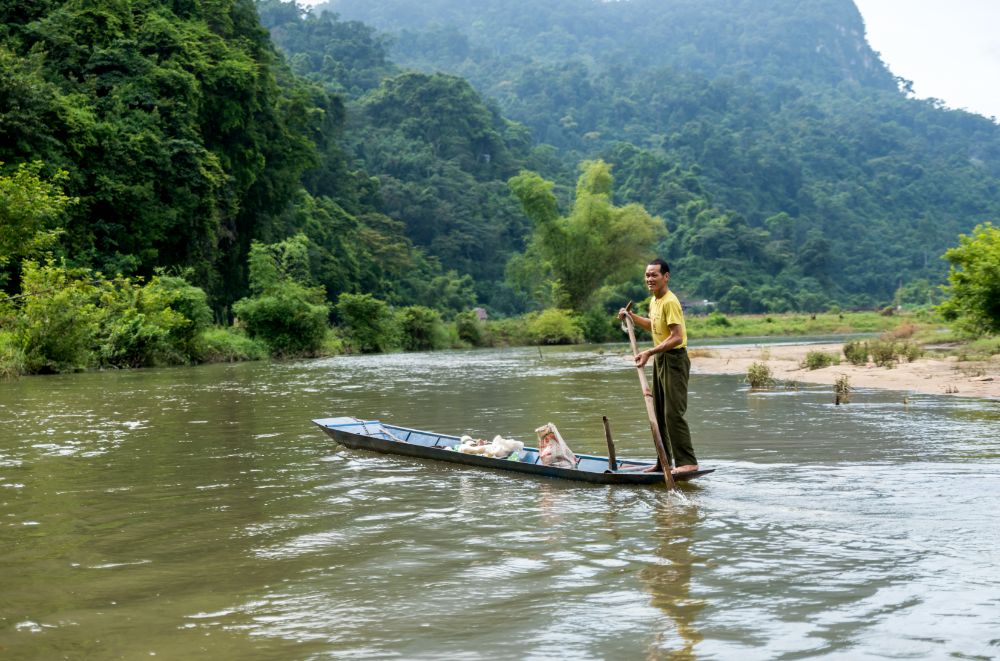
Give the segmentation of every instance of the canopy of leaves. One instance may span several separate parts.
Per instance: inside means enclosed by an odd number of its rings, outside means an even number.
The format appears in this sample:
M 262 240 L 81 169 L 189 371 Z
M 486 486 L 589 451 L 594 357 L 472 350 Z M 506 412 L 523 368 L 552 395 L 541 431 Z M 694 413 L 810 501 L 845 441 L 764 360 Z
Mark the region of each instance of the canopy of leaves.
M 650 247 L 672 261 L 682 295 L 715 300 L 725 310 L 760 311 L 884 304 L 911 282 L 943 283 L 946 266 L 937 258 L 959 234 L 1000 213 L 1000 127 L 984 118 L 908 97 L 908 82 L 894 78 L 865 41 L 863 23 L 851 0 L 641 0 L 602 2 L 591 0 L 461 0 L 330 2 L 338 14 L 308 11 L 288 1 L 57 0 L 0 4 L 0 170 L 8 200 L 34 200 L 5 207 L 3 288 L 18 291 L 17 264 L 52 251 L 74 266 L 149 277 L 160 267 L 187 267 L 219 314 L 250 291 L 248 259 L 254 241 L 271 246 L 302 233 L 307 239 L 309 287 L 324 287 L 329 301 L 345 293 L 369 293 L 396 306 L 423 305 L 448 315 L 478 302 L 502 313 L 562 304 L 571 287 L 574 307 L 617 278 L 582 275 L 576 285 L 541 249 L 540 217 L 561 228 L 560 208 L 577 208 L 573 193 L 579 161 L 600 159 L 612 166 L 619 183 L 608 209 L 640 204 L 667 226 Z M 534 171 L 550 188 L 524 185 L 521 208 L 506 183 L 521 170 Z
M 653 256 L 653 248 L 664 231 L 662 219 L 651 217 L 640 205 L 632 204 L 618 208 L 612 202 L 612 178 L 609 166 L 601 160 L 582 164 L 583 171 L 578 180 L 575 199 L 570 215 L 563 217 L 558 216 L 556 199 L 551 191 L 553 184 L 532 172 L 523 172 L 510 180 L 510 187 L 536 226 L 526 258 L 542 260 L 565 297 L 564 303 L 576 310 L 585 310 L 590 306 L 598 290 L 610 280 L 626 278 L 634 273 L 636 266 Z
M 180 3 L 145 0 L 98 0 L 91 2 L 6 3 L 0 47 L 0 160 L 13 164 L 35 159 L 70 173 L 64 190 L 80 202 L 68 210 L 64 246 L 72 260 L 108 270 L 151 274 L 155 266 L 191 266 L 201 284 L 210 285 L 218 297 L 231 299 L 245 283 L 245 259 L 250 242 L 287 202 L 304 169 L 317 160 L 306 130 L 317 113 L 300 113 L 301 84 L 284 77 L 250 0 L 224 0 L 208 3 Z
M 959 236 L 959 246 L 949 249 L 944 256 L 950 264 L 949 284 L 945 292 L 951 296 L 939 307 L 947 319 L 958 320 L 961 327 L 976 335 L 1000 333 L 1000 229 L 988 222 L 974 228 L 972 234 Z
M 65 211 L 74 200 L 64 195 L 59 186 L 67 177 L 66 171 L 59 171 L 50 181 L 41 177 L 42 163 L 37 161 L 30 164 L 22 164 L 10 175 L 0 174 L 0 287 L 11 280 L 16 285 L 16 278 L 19 274 L 21 261 L 25 259 L 38 259 L 47 251 L 55 246 L 62 229 Z
M 821 308 L 833 303 L 849 307 L 889 303 L 901 283 L 919 280 L 943 282 L 946 268 L 937 258 L 958 235 L 1000 212 L 1000 128 L 989 119 L 944 108 L 940 101 L 910 99 L 908 81 L 895 78 L 867 43 L 862 18 L 851 0 L 774 0 L 631 0 L 623 3 L 586 0 L 427 0 L 330 1 L 326 5 L 347 18 L 367 21 L 396 38 L 390 53 L 401 66 L 463 75 L 510 119 L 524 123 L 544 147 L 532 149 L 539 171 L 556 183 L 556 192 L 571 185 L 574 165 L 582 158 L 600 157 L 615 166 L 621 201 L 639 203 L 666 221 L 670 234 L 659 250 L 685 270 L 684 293 L 745 311 Z
M 325 301 L 325 293 L 322 287 L 313 285 L 309 263 L 309 241 L 305 235 L 300 234 L 275 244 L 252 243 L 249 261 L 250 288 L 254 295 L 235 302 L 234 311 L 250 336 L 264 340 L 270 347 L 273 354 L 282 356 L 307 355 L 317 351 L 326 337 L 329 308 Z

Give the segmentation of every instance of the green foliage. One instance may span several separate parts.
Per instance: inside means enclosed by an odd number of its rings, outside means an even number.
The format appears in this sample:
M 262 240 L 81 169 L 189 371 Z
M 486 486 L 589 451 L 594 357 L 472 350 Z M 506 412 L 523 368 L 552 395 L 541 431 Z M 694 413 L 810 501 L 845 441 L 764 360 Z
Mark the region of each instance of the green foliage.
M 843 353 L 848 362 L 856 366 L 863 366 L 867 364 L 869 353 L 869 343 L 858 340 L 853 340 L 844 344 L 843 349 Z
M 620 323 L 615 313 L 607 310 L 598 304 L 588 309 L 576 319 L 583 335 L 588 342 L 599 343 L 621 341 L 623 336 Z
M 319 356 L 335 356 L 345 354 L 345 349 L 344 342 L 335 328 L 329 328 L 319 351 Z
M 411 72 L 385 80 L 380 87 L 365 99 L 365 108 L 368 118 L 378 126 L 399 126 L 404 137 L 430 146 L 434 153 L 443 159 L 455 161 L 461 170 L 481 177 L 501 172 L 508 168 L 510 156 L 503 135 L 505 127 L 501 118 L 487 107 L 469 83 L 461 78 L 440 74 L 429 75 Z
M 507 315 L 556 306 L 589 311 L 603 285 L 638 280 L 637 266 L 655 251 L 671 260 L 682 299 L 710 299 L 726 314 L 853 309 L 895 302 L 905 306 L 931 305 L 946 264 L 932 258 L 980 219 L 999 214 L 1000 130 L 988 120 L 908 96 L 863 40 L 861 17 L 849 3 L 731 0 L 605 2 L 442 0 L 416 5 L 398 0 L 327 4 L 349 18 L 369 18 L 377 28 L 272 0 L 257 3 L 261 17 L 287 58 L 277 55 L 249 1 L 18 2 L 0 10 L 0 192 L 0 276 L 9 292 L 18 291 L 18 263 L 54 254 L 71 264 L 148 279 L 161 267 L 190 267 L 186 280 L 203 287 L 218 313 L 252 290 L 254 298 L 291 296 L 304 318 L 318 320 L 323 298 L 365 292 L 394 306 L 423 305 L 449 316 L 477 304 Z M 205 326 L 179 298 L 157 313 L 122 303 L 123 319 L 102 322 L 107 361 L 177 360 Z M 993 332 L 988 319 L 969 312 L 989 306 L 989 279 L 975 274 L 944 309 L 973 333 Z M 247 272 L 254 239 L 270 245 L 300 233 L 310 239 L 280 256 L 277 284 L 266 286 L 267 274 Z M 587 337 L 602 336 L 605 326 L 596 314 L 583 320 Z M 324 351 L 315 337 L 291 351 Z M 654 229 L 636 203 L 664 221 Z M 172 326 L 166 308 L 193 322 Z M 287 312 L 277 300 L 262 321 Z M 580 159 L 592 160 L 572 189 Z M 709 333 L 744 333 L 734 327 L 708 327 Z M 981 300 L 966 309 L 966 288 Z
M 96 304 L 97 290 L 91 281 L 89 272 L 81 269 L 72 269 L 50 262 L 42 266 L 28 260 L 23 266 L 21 290 L 25 298 L 15 323 L 19 346 L 24 354 L 24 365 L 28 373 L 52 373 L 81 371 L 94 364 L 94 353 L 103 314 Z
M 909 363 L 924 355 L 924 350 L 917 343 L 907 340 L 897 340 L 887 333 L 878 339 L 868 342 L 854 341 L 844 344 L 844 354 L 850 363 L 859 366 L 865 365 L 870 354 L 873 363 L 877 366 L 891 368 L 904 359 Z
M 114 281 L 101 283 L 98 294 L 99 320 L 97 358 L 101 366 L 124 367 L 141 367 L 186 361 L 185 347 L 178 346 L 191 338 L 189 327 L 193 326 L 192 322 L 169 306 L 174 298 L 171 291 L 150 283 L 144 286 L 128 278 L 119 278 Z
M 96 366 L 131 367 L 184 363 L 196 358 L 199 352 L 197 334 L 211 323 L 211 314 L 203 291 L 190 285 L 182 277 L 158 275 L 144 285 L 140 280 L 119 276 L 111 281 L 86 269 L 73 269 L 49 260 L 44 266 L 28 260 L 24 265 L 20 295 L 6 304 L 0 322 L 17 351 L 11 354 L 23 373 L 42 373 L 76 371 Z
M 875 365 L 880 367 L 893 368 L 898 361 L 899 355 L 896 347 L 896 343 L 891 340 L 880 338 L 869 343 L 869 351 Z
M 731 328 L 732 324 L 728 318 L 723 314 L 714 310 L 713 312 L 708 315 L 705 322 L 709 326 L 724 328 Z M 764 320 L 769 323 L 772 323 L 772 319 L 769 317 Z
M 68 172 L 59 171 L 49 180 L 42 176 L 43 164 L 40 160 L 29 164 L 22 163 L 11 175 L 0 174 L 0 288 L 10 281 L 10 275 L 19 273 L 21 260 L 38 259 L 54 247 L 60 234 L 65 211 L 75 200 L 63 194 L 61 188 L 68 178 Z
M 808 351 L 802 363 L 803 368 L 811 370 L 819 369 L 839 364 L 839 357 L 829 353 L 820 351 Z
M 379 211 L 401 221 L 407 238 L 449 270 L 475 276 L 479 298 L 486 299 L 496 293 L 490 284 L 500 279 L 508 256 L 521 246 L 528 225 L 503 182 L 516 171 L 528 143 L 520 129 L 502 118 L 467 82 L 454 76 L 408 73 L 384 80 L 380 86 L 360 99 L 360 129 L 349 138 L 352 150 L 378 178 L 380 200 Z
M 898 343 L 896 350 L 900 357 L 906 359 L 909 363 L 925 355 L 922 347 L 914 342 L 905 341 Z
M 944 256 L 950 264 L 949 284 L 945 291 L 950 297 L 938 307 L 946 319 L 955 321 L 960 328 L 973 335 L 1000 334 L 1000 229 L 988 222 L 976 226 L 970 235 L 960 235 L 959 246 L 949 249 Z
M 582 342 L 583 334 L 578 321 L 570 310 L 556 309 L 552 308 L 541 312 L 528 315 L 527 328 L 528 335 L 535 344 L 572 344 Z
M 414 351 L 431 350 L 445 348 L 448 343 L 448 336 L 440 315 L 437 311 L 421 306 L 409 306 L 397 311 L 397 323 L 401 336 L 402 346 L 405 350 Z
M 986 118 L 944 108 L 939 100 L 913 98 L 907 82 L 894 77 L 865 41 L 862 16 L 849 1 L 692 0 L 611 2 L 444 0 L 415 4 L 406 0 L 332 1 L 325 5 L 345 18 L 362 20 L 388 32 L 394 43 L 390 53 L 401 66 L 464 75 L 509 118 L 527 125 L 538 144 L 526 166 L 554 182 L 558 200 L 572 183 L 574 164 L 581 158 L 602 158 L 615 166 L 618 200 L 638 203 L 664 220 L 670 233 L 657 249 L 675 268 L 684 298 L 708 298 L 726 313 L 821 311 L 835 303 L 844 309 L 870 308 L 891 302 L 900 283 L 942 283 L 947 269 L 934 257 L 979 221 L 1000 214 L 995 185 L 1000 174 L 1000 127 Z
M 470 309 L 477 302 L 473 278 L 467 274 L 461 276 L 453 269 L 445 273 L 432 278 L 426 288 L 419 288 L 418 297 L 430 304 L 436 309 L 448 313 L 455 313 Z
M 257 0 L 262 24 L 272 31 L 272 39 L 290 54 L 289 64 L 296 73 L 335 92 L 343 92 L 355 97 L 377 86 L 382 78 L 395 72 L 395 68 L 388 59 L 386 51 L 387 39 L 373 28 L 356 21 L 340 21 L 337 15 L 323 11 L 318 17 L 309 10 L 303 15 L 299 7 L 292 3 L 275 0 Z
M 484 324 L 479 318 L 475 311 L 470 310 L 456 315 L 454 321 L 456 329 L 456 333 L 459 340 L 475 347 L 488 346 L 488 336 L 486 328 Z
M 530 322 L 539 313 L 529 313 L 523 316 L 491 320 L 488 324 L 489 337 L 491 341 L 490 346 L 516 346 L 538 344 L 537 340 L 529 331 L 528 326 Z
M 307 290 L 297 283 L 288 283 L 275 289 L 269 294 L 242 299 L 233 305 L 233 311 L 251 338 L 263 340 L 270 348 L 272 355 L 285 357 L 314 355 L 322 345 L 326 335 L 328 325 L 327 318 L 329 311 L 327 305 L 312 302 Z
M 771 369 L 766 363 L 754 362 L 749 366 L 745 380 L 754 389 L 765 389 L 775 386 L 775 379 L 773 378 Z
M 250 291 L 255 294 L 266 294 L 274 292 L 291 282 L 297 283 L 305 287 L 310 283 L 311 277 L 309 253 L 309 239 L 301 233 L 274 244 L 252 243 L 248 259 Z M 322 290 L 316 289 L 311 292 L 314 298 L 322 298 Z
M 0 330 L 0 380 L 16 378 L 27 373 L 27 368 L 24 351 L 15 332 Z
M 169 308 L 183 316 L 187 322 L 171 329 L 172 340 L 183 353 L 189 354 L 191 346 L 197 336 L 211 326 L 213 317 L 205 291 L 190 284 L 186 277 L 166 275 L 160 272 L 150 281 L 149 290 L 164 301 Z
M 183 277 L 159 274 L 146 285 L 128 278 L 120 277 L 113 281 L 103 281 L 99 287 L 98 304 L 101 314 L 97 358 L 101 365 L 117 367 L 139 367 L 188 362 L 198 354 L 197 337 L 211 325 L 212 317 L 205 292 L 187 282 Z
M 532 172 L 523 172 L 510 180 L 509 185 L 535 224 L 535 230 L 525 258 L 538 260 L 547 266 L 550 280 L 557 281 L 565 296 L 565 303 L 576 311 L 587 310 L 601 286 L 614 279 L 621 281 L 633 276 L 636 265 L 653 256 L 652 247 L 664 230 L 661 220 L 650 216 L 641 206 L 634 204 L 616 208 L 611 198 L 613 180 L 608 165 L 601 160 L 581 164 L 583 171 L 577 182 L 576 195 L 571 214 L 559 218 L 552 183 Z
M 889 317 L 873 312 L 854 312 L 839 314 L 805 314 L 797 313 L 775 314 L 767 316 L 755 315 L 727 315 L 728 326 L 714 324 L 709 322 L 711 315 L 705 316 L 685 314 L 685 322 L 689 337 L 706 338 L 751 336 L 817 335 L 856 333 L 872 333 L 889 330 L 895 327 L 899 322 L 897 317 Z
M 329 309 L 322 286 L 309 286 L 310 273 L 308 248 L 309 240 L 301 234 L 275 244 L 252 243 L 249 260 L 250 289 L 256 295 L 234 303 L 233 310 L 251 338 L 258 338 L 267 343 L 273 355 L 282 356 L 315 355 L 321 347 L 327 334 Z
M 974 360 L 988 360 L 992 357 L 1000 353 L 1000 337 L 992 337 L 988 338 L 979 338 L 962 344 L 958 350 L 951 352 L 957 356 L 959 361 Z
M 392 313 L 386 303 L 376 299 L 369 294 L 353 294 L 345 293 L 340 296 L 336 305 L 336 312 L 341 321 L 340 327 L 349 348 L 360 353 L 374 353 L 387 351 L 398 346 L 399 331 Z
M 70 172 L 63 186 L 67 195 L 80 200 L 67 210 L 63 246 L 72 260 L 111 272 L 151 274 L 156 266 L 192 266 L 198 282 L 211 287 L 216 298 L 226 304 L 245 290 L 245 260 L 251 237 L 266 233 L 299 185 L 299 175 L 319 161 L 314 140 L 322 134 L 324 94 L 283 73 L 250 2 L 239 0 L 200 3 L 97 0 L 93 2 L 36 3 L 30 11 L 9 13 L 0 37 L 0 160 L 13 164 L 42 160 L 49 169 Z
M 940 303 L 941 297 L 941 288 L 925 278 L 921 278 L 902 285 L 898 288 L 893 299 L 894 305 L 908 310 L 919 310 L 931 307 Z
M 210 327 L 200 333 L 195 344 L 196 352 L 193 357 L 199 362 L 206 363 L 234 362 L 260 360 L 267 358 L 270 352 L 269 347 L 265 342 L 251 338 L 246 335 L 231 328 L 215 327 Z

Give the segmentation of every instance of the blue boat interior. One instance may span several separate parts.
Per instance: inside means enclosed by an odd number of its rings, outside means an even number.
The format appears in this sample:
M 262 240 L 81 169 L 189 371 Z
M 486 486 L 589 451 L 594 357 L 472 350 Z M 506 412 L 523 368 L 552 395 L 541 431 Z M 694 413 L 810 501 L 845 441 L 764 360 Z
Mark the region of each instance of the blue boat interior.
M 338 418 L 317 419 L 313 421 L 317 425 L 357 435 L 432 448 L 438 448 L 446 451 L 453 450 L 460 444 L 460 437 L 445 435 L 386 424 L 376 420 L 363 420 L 352 417 L 336 417 Z M 607 457 L 576 454 L 577 459 L 576 470 L 602 473 L 609 469 Z M 508 460 L 536 464 L 540 462 L 540 452 L 535 448 L 526 447 L 518 453 L 512 453 Z M 651 462 L 617 460 L 616 470 L 635 471 L 652 465 Z

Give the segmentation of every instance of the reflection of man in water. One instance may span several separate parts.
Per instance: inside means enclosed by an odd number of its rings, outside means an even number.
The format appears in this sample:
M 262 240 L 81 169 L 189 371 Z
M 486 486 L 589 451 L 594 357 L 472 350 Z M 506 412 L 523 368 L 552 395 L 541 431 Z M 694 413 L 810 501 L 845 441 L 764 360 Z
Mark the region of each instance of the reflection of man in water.
M 694 647 L 704 639 L 694 625 L 697 616 L 705 607 L 705 601 L 690 598 L 692 566 L 697 559 L 691 554 L 692 537 L 699 517 L 697 509 L 687 505 L 681 509 L 669 508 L 663 503 L 657 503 L 653 518 L 656 525 L 655 536 L 658 541 L 655 554 L 665 562 L 644 566 L 639 575 L 651 595 L 651 604 L 664 612 L 676 626 L 676 637 L 664 631 L 657 634 L 649 653 L 649 658 L 665 658 L 681 660 L 695 659 Z

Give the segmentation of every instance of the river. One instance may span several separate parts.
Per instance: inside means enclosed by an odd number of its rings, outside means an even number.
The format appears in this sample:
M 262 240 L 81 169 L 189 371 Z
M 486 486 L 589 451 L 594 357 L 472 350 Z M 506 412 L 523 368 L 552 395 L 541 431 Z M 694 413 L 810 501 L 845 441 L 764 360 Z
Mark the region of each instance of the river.
M 608 414 L 621 458 L 653 458 L 638 381 L 620 346 L 438 352 L 30 377 L 0 385 L 0 658 L 21 659 L 286 659 L 365 658 L 552 659 L 999 658 L 1000 645 L 1000 404 L 989 401 L 860 390 L 848 406 L 835 406 L 829 386 L 752 392 L 736 377 L 693 375 L 689 416 L 701 464 L 718 471 L 671 494 L 660 488 L 604 487 L 481 471 L 445 464 L 339 449 L 309 421 L 313 418 L 352 415 L 447 433 L 515 436 L 535 446 L 533 428 L 553 421 L 574 450 L 605 455 L 601 415 Z

